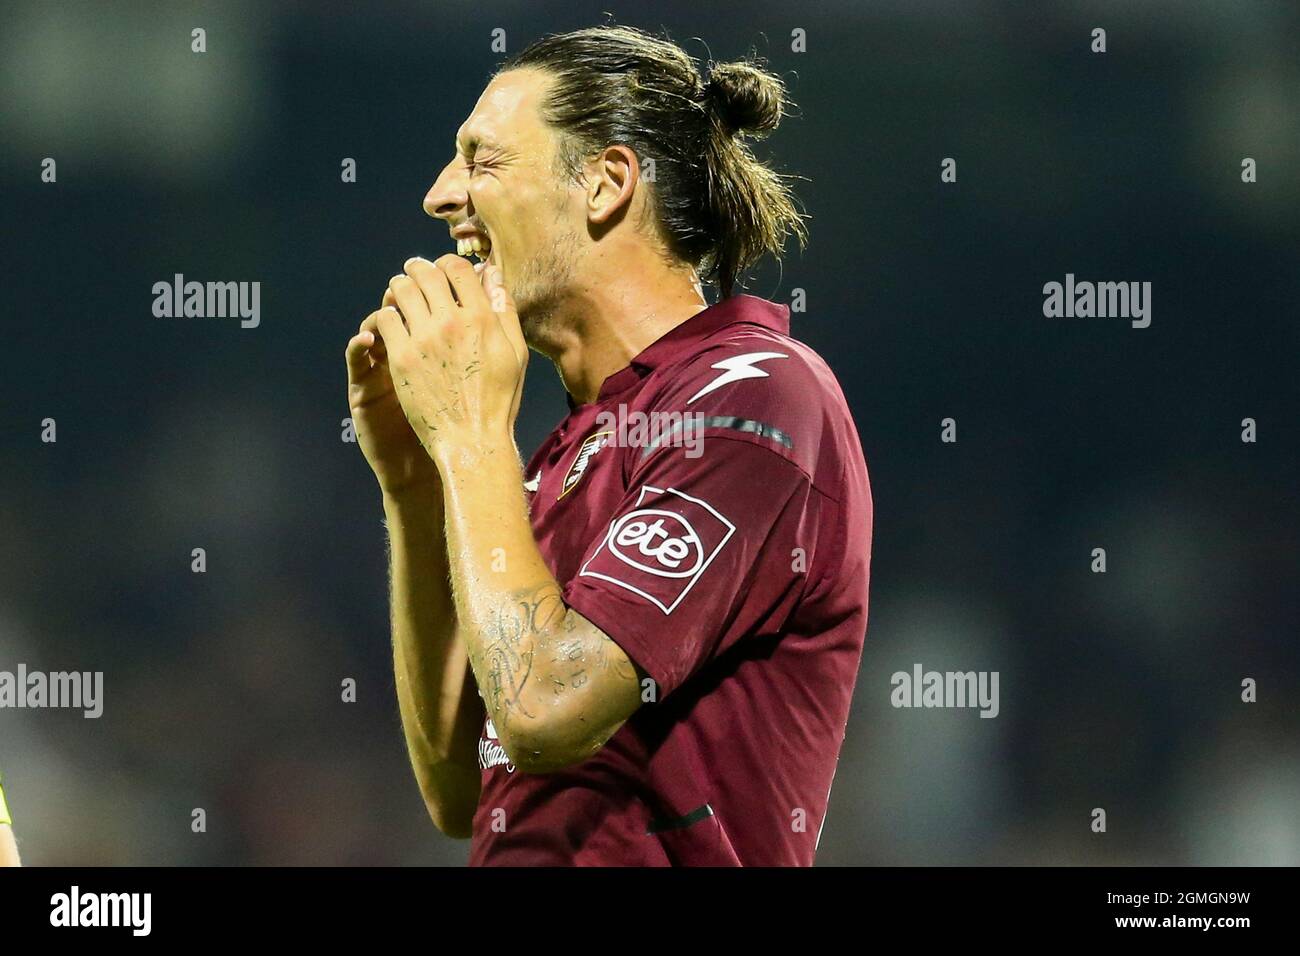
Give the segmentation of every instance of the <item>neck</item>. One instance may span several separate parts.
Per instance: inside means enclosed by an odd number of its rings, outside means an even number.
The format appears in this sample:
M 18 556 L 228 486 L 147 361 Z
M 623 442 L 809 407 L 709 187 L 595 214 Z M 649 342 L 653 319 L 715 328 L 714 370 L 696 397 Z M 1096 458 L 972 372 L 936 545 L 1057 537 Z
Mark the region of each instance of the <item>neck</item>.
M 593 402 L 606 378 L 626 367 L 636 355 L 681 323 L 708 307 L 694 272 L 659 268 L 646 273 L 632 268 L 603 280 L 576 283 L 571 295 L 540 324 L 530 345 L 553 361 L 567 391 L 579 405 Z

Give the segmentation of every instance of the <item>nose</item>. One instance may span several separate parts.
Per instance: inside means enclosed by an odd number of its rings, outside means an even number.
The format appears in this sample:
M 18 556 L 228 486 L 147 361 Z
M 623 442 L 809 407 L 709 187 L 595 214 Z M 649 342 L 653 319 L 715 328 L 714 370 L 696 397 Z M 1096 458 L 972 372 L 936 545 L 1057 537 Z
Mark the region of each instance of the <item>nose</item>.
M 422 206 L 427 215 L 448 221 L 467 209 L 468 202 L 468 173 L 463 164 L 458 164 L 454 159 L 442 171 L 424 199 Z

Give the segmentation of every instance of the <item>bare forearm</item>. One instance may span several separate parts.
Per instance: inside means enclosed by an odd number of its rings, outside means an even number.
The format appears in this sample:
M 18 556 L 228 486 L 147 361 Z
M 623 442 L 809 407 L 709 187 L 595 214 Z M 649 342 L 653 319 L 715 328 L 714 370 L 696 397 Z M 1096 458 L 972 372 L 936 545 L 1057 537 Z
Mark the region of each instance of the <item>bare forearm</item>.
M 468 661 L 464 640 L 457 634 L 457 618 L 450 591 L 441 504 L 435 487 L 425 491 L 385 497 L 384 504 L 390 549 L 390 592 L 396 693 L 412 765 L 434 822 L 448 835 L 467 836 L 480 788 L 476 746 L 484 714 Z
M 503 440 L 493 445 L 453 454 L 442 467 L 450 573 L 463 617 L 470 625 L 466 630 L 466 649 L 490 716 L 501 730 L 514 710 L 526 717 L 532 716 L 526 693 L 530 676 L 543 677 L 536 654 L 539 641 L 565 614 L 558 584 L 543 561 L 531 533 L 522 492 L 522 478 L 513 444 Z
M 546 564 L 532 534 L 522 490 L 522 473 L 512 441 L 500 439 L 444 454 L 438 461 L 443 480 L 449 565 L 466 650 L 487 710 L 515 763 L 525 770 L 552 770 L 585 758 L 598 750 L 627 715 L 636 698 L 638 682 L 634 664 L 591 623 L 564 604 L 561 587 Z

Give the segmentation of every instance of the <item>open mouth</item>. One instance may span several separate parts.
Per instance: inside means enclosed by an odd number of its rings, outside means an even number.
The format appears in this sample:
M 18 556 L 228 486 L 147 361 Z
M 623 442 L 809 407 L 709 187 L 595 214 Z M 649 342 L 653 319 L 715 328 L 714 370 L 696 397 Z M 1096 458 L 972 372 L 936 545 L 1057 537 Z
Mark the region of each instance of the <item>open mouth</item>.
M 492 251 L 491 240 L 485 235 L 476 234 L 469 237 L 457 239 L 457 254 L 467 257 L 477 257 L 480 262 L 489 261 Z

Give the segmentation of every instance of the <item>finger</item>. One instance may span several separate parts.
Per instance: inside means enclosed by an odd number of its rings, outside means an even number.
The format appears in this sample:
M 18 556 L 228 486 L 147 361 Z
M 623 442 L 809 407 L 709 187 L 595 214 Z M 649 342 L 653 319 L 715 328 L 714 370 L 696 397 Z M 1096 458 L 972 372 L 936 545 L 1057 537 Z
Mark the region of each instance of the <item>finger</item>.
M 377 311 L 371 315 L 378 327 L 381 335 L 390 351 L 403 341 L 410 338 L 402 322 L 402 318 L 396 307 L 390 306 Z
M 439 258 L 434 264 L 445 276 L 460 305 L 464 308 L 484 303 L 486 297 L 470 262 L 459 255 L 448 254 Z
M 414 279 L 425 298 L 431 316 L 436 320 L 443 319 L 451 315 L 456 305 L 446 276 L 430 262 L 420 257 L 414 257 L 406 262 L 404 266 L 407 275 Z
M 369 351 L 375 340 L 375 333 L 365 329 L 358 333 L 349 340 L 345 352 L 350 382 L 357 382 L 372 370 Z
M 503 273 L 499 266 L 489 264 L 482 277 L 485 291 L 493 311 L 497 316 L 505 334 L 522 360 L 527 360 L 528 350 L 513 298 L 505 287 Z
M 387 350 L 378 324 L 373 312 L 363 320 L 359 328 L 359 332 L 373 332 L 374 342 L 370 347 L 371 353 L 381 360 Z
M 428 327 L 430 320 L 429 309 L 423 294 L 414 280 L 405 274 L 393 276 L 388 287 L 393 292 L 400 315 L 411 335 L 416 334 L 418 329 Z
M 377 323 L 372 316 L 367 316 L 360 326 L 357 336 L 368 335 L 370 343 L 366 348 L 367 356 L 372 367 L 384 364 L 387 360 L 387 349 Z

